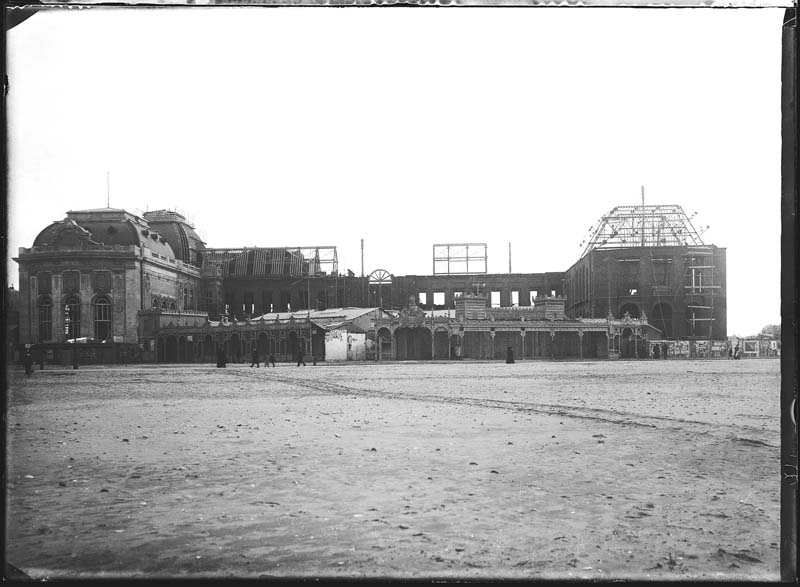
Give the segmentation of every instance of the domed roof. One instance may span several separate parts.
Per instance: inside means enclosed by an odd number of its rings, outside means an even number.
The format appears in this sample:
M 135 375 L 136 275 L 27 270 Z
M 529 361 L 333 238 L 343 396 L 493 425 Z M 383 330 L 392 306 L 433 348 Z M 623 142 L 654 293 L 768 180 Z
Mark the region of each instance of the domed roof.
M 40 247 L 69 246 L 73 247 L 84 244 L 97 244 L 91 238 L 91 233 L 78 225 L 75 221 L 66 218 L 66 220 L 54 222 L 40 232 L 34 240 L 33 247 Z
M 81 221 L 81 227 L 87 230 L 91 233 L 93 241 L 106 245 L 122 245 L 127 246 L 134 245 L 139 246 L 141 243 L 139 232 L 130 220 L 116 221 L 110 221 L 106 219 L 97 219 L 96 221 L 88 220 Z
M 181 214 L 168 210 L 158 210 L 144 213 L 143 216 L 153 228 L 166 238 L 175 253 L 176 258 L 186 263 L 197 266 L 201 266 L 201 253 L 206 245 L 197 234 L 194 229 Z
M 55 222 L 40 232 L 34 242 L 34 247 L 90 248 L 94 246 L 139 246 L 150 250 L 154 253 L 168 259 L 175 259 L 176 256 L 165 235 L 161 235 L 157 231 L 151 230 L 147 222 L 136 216 L 120 209 L 105 208 L 91 210 L 69 211 L 65 220 Z

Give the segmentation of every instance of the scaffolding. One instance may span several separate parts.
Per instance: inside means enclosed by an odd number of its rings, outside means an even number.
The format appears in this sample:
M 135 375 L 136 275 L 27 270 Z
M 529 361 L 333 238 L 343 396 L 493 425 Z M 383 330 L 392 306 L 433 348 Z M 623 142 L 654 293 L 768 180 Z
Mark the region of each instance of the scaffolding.
M 688 338 L 695 340 L 712 340 L 712 335 L 714 319 L 714 306 L 715 298 L 720 294 L 721 286 L 716 281 L 714 255 L 714 249 L 710 246 L 694 246 L 686 248 L 683 257 L 684 270 L 683 285 L 683 293 L 686 303 L 686 319 L 688 323 Z
M 637 206 L 618 206 L 614 208 L 589 229 L 589 233 L 580 246 L 585 246 L 581 258 L 594 249 L 606 249 L 640 247 L 686 246 L 703 246 L 702 231 L 698 232 L 692 224 L 692 219 L 697 213 L 687 216 L 680 205 L 643 205 Z

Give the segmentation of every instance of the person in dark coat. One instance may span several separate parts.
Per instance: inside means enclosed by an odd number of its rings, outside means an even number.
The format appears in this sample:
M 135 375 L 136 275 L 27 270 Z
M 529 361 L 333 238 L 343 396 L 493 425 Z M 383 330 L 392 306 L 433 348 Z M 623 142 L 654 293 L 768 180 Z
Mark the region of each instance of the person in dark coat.
M 734 360 L 738 360 L 740 359 L 740 355 L 739 344 L 737 343 L 734 350 L 733 356 Z
M 264 364 L 268 366 L 268 363 L 271 363 L 274 368 L 275 366 L 275 358 L 274 353 L 270 353 L 268 358 L 268 362 L 264 362 L 266 363 Z
M 513 352 L 513 350 L 511 346 L 507 346 L 506 359 L 506 364 L 511 364 L 515 363 Z
M 304 351 L 301 345 L 298 349 L 297 353 L 298 359 L 297 365 L 298 367 L 302 364 L 303 366 L 307 366 L 306 365 L 304 361 Z
M 251 363 L 250 367 L 252 368 L 254 364 L 258 369 L 260 367 L 259 362 L 259 358 L 257 349 L 254 348 L 251 353 Z
M 26 377 L 30 377 L 32 372 L 33 358 L 29 349 L 27 349 L 23 358 L 23 364 L 25 368 Z
M 217 368 L 225 368 L 227 361 L 225 354 L 224 348 L 220 346 L 217 351 Z

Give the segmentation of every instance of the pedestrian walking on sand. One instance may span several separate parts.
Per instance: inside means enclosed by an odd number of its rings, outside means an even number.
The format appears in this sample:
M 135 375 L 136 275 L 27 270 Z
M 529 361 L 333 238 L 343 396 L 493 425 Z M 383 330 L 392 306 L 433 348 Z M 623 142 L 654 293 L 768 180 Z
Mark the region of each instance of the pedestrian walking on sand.
M 302 366 L 307 366 L 306 365 L 304 361 L 304 352 L 302 346 L 300 346 L 297 351 L 298 357 L 297 367 L 299 367 L 302 362 Z
M 513 352 L 513 350 L 511 346 L 507 346 L 506 359 L 506 364 L 511 364 L 515 363 Z
M 728 359 L 731 360 L 732 360 L 733 356 L 733 347 L 729 346 L 728 353 Z
M 268 363 L 265 361 L 265 365 L 269 366 L 268 365 L 269 362 L 270 364 L 271 363 L 273 367 L 276 367 L 274 353 L 270 353 L 268 358 Z
M 258 369 L 260 367 L 259 362 L 259 358 L 257 349 L 253 349 L 251 355 L 251 363 L 250 367 L 252 368 L 254 364 Z
M 668 357 L 668 347 L 667 343 L 662 343 L 662 357 L 663 359 L 667 359 Z
M 740 355 L 739 344 L 737 343 L 735 347 L 733 355 L 735 361 L 740 359 Z
M 30 350 L 26 350 L 25 354 L 23 357 L 23 364 L 25 368 L 26 376 L 30 377 L 32 372 L 33 358 L 30 352 Z

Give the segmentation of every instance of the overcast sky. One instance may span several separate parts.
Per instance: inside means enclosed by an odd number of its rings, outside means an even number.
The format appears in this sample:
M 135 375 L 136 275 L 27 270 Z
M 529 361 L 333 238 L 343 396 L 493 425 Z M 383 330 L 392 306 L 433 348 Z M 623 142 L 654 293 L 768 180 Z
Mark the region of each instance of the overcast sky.
M 780 81 L 782 9 L 446 9 L 216 8 L 55 10 L 36 14 L 8 32 L 9 210 L 9 253 L 31 245 L 39 231 L 70 209 L 105 207 L 110 173 L 110 205 L 136 213 L 169 207 L 185 213 L 211 247 L 336 245 L 340 270 L 361 273 L 360 239 L 365 239 L 365 273 L 381 267 L 396 275 L 431 273 L 433 243 L 487 242 L 490 272 L 507 272 L 510 241 L 513 272 L 564 271 L 579 258 L 588 229 L 616 205 L 639 205 L 644 185 L 647 204 L 680 204 L 704 230 L 704 242 L 727 248 L 728 334 L 746 335 L 780 319 Z M 8 260 L 9 282 L 18 287 L 17 264 Z

